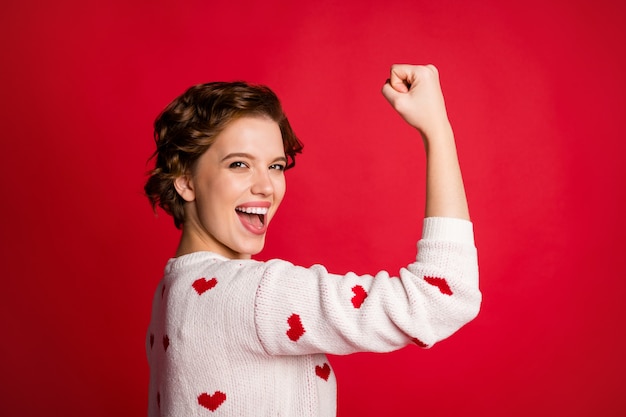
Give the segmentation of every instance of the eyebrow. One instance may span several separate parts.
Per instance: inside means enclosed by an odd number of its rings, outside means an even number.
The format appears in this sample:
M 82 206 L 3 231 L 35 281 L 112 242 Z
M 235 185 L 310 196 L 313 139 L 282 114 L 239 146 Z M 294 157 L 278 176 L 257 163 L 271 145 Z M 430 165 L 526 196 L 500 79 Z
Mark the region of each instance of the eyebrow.
M 221 159 L 221 163 L 229 159 L 238 158 L 244 158 L 252 160 L 258 159 L 253 156 L 253 155 L 246 153 L 230 153 L 225 156 L 225 157 Z M 280 156 L 275 158 L 272 162 L 282 162 L 287 163 L 288 161 L 286 157 L 284 156 Z

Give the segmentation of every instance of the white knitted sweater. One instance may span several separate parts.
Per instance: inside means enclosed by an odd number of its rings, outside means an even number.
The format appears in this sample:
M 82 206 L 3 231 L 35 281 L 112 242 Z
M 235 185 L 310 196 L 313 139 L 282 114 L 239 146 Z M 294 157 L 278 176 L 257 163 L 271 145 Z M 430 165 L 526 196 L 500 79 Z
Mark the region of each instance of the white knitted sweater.
M 478 286 L 478 269 L 471 222 L 446 218 L 426 218 L 424 222 L 423 236 L 419 242 L 417 260 L 401 270 L 397 279 L 382 271 L 375 276 L 335 275 L 318 265 L 306 269 L 281 260 L 262 262 L 247 260 L 229 260 L 211 252 L 198 252 L 170 260 L 154 296 L 151 322 L 147 334 L 147 354 L 150 367 L 149 416 L 185 417 L 200 416 L 336 416 L 336 380 L 325 354 L 346 354 L 362 351 L 384 352 L 398 349 L 412 342 L 426 348 L 452 334 L 478 314 L 481 298 Z

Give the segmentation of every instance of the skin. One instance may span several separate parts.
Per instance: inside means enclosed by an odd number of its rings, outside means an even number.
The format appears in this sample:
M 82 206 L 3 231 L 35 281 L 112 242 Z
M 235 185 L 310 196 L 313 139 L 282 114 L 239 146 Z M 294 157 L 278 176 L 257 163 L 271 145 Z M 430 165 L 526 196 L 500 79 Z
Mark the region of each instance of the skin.
M 383 86 L 382 93 L 392 106 L 403 118 L 410 125 L 419 131 L 423 140 L 427 157 L 426 200 L 425 217 L 450 217 L 470 220 L 469 211 L 463 182 L 457 155 L 453 131 L 449 122 L 441 89 L 438 69 L 434 66 L 392 65 L 389 81 Z
M 198 251 L 211 251 L 233 259 L 247 259 L 262 250 L 265 240 L 265 232 L 281 202 L 285 192 L 284 168 L 286 162 L 279 126 L 274 122 L 264 117 L 244 117 L 233 122 L 217 137 L 215 142 L 200 158 L 194 171 L 175 180 L 176 191 L 186 200 L 183 231 L 176 257 Z M 417 129 L 424 143 L 427 159 L 426 200 L 425 217 L 451 217 L 469 220 L 469 212 L 452 129 L 448 119 L 437 68 L 433 66 L 392 65 L 388 82 L 382 87 L 382 94 L 407 123 Z M 269 210 L 265 217 L 262 233 L 254 233 L 243 223 L 235 208 L 247 203 L 268 205 Z
M 186 202 L 184 207 L 185 217 L 182 234 L 176 256 L 202 251 L 210 251 L 232 259 L 247 259 L 262 250 L 265 240 L 265 232 L 284 196 L 286 187 L 284 173 L 286 162 L 281 133 L 278 124 L 266 117 L 243 117 L 232 122 L 221 132 L 208 150 L 201 156 L 192 172 L 175 180 L 176 190 Z M 246 226 L 236 208 L 243 205 L 268 206 L 268 212 L 264 216 L 264 228 L 256 233 Z

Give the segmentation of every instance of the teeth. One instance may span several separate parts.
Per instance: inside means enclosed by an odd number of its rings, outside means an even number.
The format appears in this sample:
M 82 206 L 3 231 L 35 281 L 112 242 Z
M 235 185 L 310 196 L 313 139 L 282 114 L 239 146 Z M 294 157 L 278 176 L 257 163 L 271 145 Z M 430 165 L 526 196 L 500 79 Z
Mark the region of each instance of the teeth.
M 242 212 L 250 214 L 258 214 L 263 215 L 267 214 L 268 210 L 268 208 L 256 207 L 249 207 L 245 208 L 237 207 L 236 210 Z

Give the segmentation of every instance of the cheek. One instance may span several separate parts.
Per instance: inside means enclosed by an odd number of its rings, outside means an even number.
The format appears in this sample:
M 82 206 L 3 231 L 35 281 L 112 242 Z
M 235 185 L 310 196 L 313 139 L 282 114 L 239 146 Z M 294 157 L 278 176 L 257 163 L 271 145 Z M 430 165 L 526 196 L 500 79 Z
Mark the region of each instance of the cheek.
M 202 194 L 198 200 L 198 205 L 206 212 L 219 213 L 225 210 L 232 205 L 236 194 L 236 184 L 235 184 L 227 179 L 222 178 L 222 179 L 205 183 L 202 190 Z
M 274 188 L 274 196 L 275 200 L 279 203 L 281 202 L 286 192 L 286 183 L 285 178 L 283 175 L 281 178 L 276 181 Z
M 238 199 L 242 193 L 246 190 L 248 186 L 246 182 L 238 178 L 226 177 L 222 177 L 220 180 L 215 182 L 214 185 L 213 197 L 224 203 L 232 203 Z

